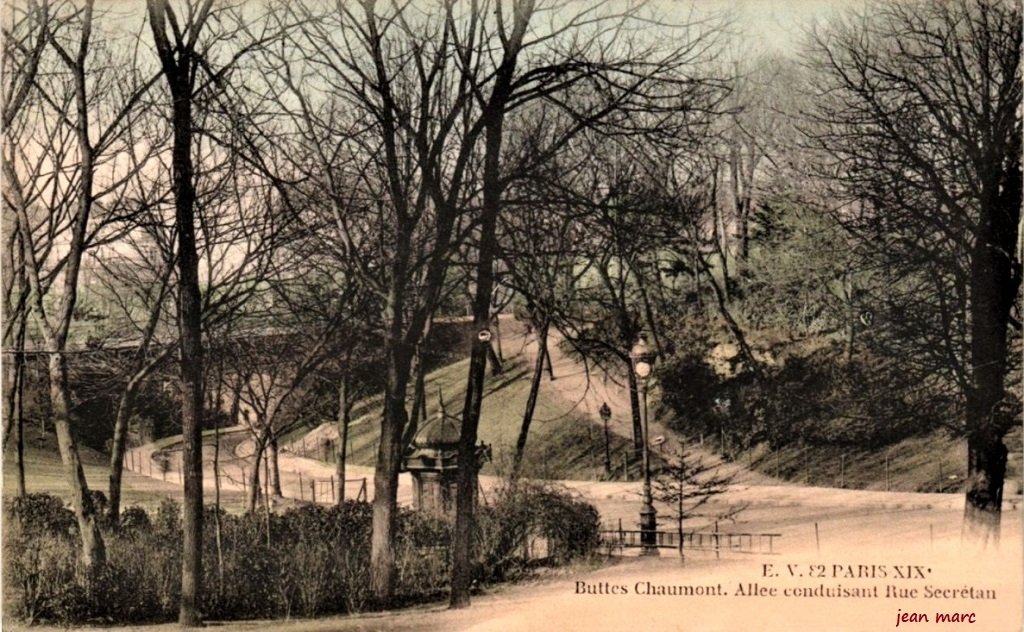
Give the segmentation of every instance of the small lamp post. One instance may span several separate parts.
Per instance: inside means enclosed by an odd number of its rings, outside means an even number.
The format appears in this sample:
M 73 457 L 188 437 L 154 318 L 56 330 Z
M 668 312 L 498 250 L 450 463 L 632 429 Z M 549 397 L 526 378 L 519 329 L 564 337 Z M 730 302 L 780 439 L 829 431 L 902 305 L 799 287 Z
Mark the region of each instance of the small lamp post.
M 653 505 L 651 486 L 650 457 L 650 449 L 648 443 L 648 411 L 647 404 L 648 382 L 653 370 L 653 365 L 656 359 L 656 353 L 647 346 L 645 338 L 642 334 L 629 353 L 634 372 L 642 387 L 643 405 L 642 441 L 643 471 L 643 502 L 640 513 L 641 539 L 641 555 L 659 556 L 657 545 L 656 511 Z
M 599 410 L 599 414 L 603 422 L 604 429 L 605 449 L 604 469 L 606 477 L 610 477 L 611 473 L 611 464 L 609 439 L 608 424 L 612 411 L 606 402 L 602 404 Z

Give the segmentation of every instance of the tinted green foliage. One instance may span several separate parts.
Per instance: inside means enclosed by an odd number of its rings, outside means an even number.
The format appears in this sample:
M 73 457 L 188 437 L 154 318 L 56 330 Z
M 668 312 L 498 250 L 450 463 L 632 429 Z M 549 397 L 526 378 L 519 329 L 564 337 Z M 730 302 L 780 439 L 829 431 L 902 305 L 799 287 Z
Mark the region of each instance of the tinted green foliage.
M 842 345 L 832 344 L 803 355 L 793 355 L 776 364 L 762 366 L 759 378 L 749 371 L 729 376 L 719 375 L 701 358 L 693 354 L 678 354 L 664 362 L 659 370 L 663 390 L 662 403 L 671 411 L 676 429 L 691 436 L 727 434 L 728 444 L 736 450 L 764 443 L 774 449 L 794 443 L 814 445 L 847 445 L 867 448 L 883 446 L 917 434 L 933 431 L 939 422 L 934 413 L 943 407 L 933 394 L 915 390 L 898 362 L 864 353 L 858 354 L 847 362 Z

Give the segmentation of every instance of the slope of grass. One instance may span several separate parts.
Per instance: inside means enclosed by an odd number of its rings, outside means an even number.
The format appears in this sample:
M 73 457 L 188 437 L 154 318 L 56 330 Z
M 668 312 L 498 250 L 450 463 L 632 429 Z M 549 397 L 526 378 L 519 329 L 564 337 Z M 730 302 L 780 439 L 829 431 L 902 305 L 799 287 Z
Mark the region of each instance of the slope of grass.
M 604 478 L 604 439 L 602 426 L 586 414 L 572 410 L 550 389 L 546 375 L 541 385 L 524 455 L 523 472 L 528 476 L 538 478 L 595 480 Z M 532 367 L 528 366 L 525 357 L 519 354 L 505 357 L 503 374 L 494 377 L 488 372 L 477 440 L 492 445 L 493 460 L 483 466 L 482 474 L 509 474 L 529 390 Z M 459 417 L 464 403 L 468 359 L 447 365 L 427 375 L 426 384 L 428 420 L 434 418 L 440 411 L 440 395 L 449 414 Z M 379 397 L 359 404 L 349 434 L 349 463 L 368 466 L 374 463 L 378 444 L 381 403 Z M 640 464 L 634 457 L 628 441 L 611 433 L 609 445 L 613 466 L 613 478 L 621 479 L 624 457 L 631 479 L 639 476 Z M 320 451 L 314 447 L 325 437 L 337 440 L 333 427 L 310 433 L 306 450 L 311 456 Z M 291 437 L 292 445 L 301 445 L 302 435 Z
M 735 455 L 736 460 L 766 474 L 805 485 L 877 490 L 963 493 L 966 470 L 966 440 L 953 438 L 940 431 L 932 434 L 908 438 L 887 447 L 873 450 L 847 446 L 788 446 L 773 452 L 762 445 Z M 1010 451 L 1004 497 L 1020 496 L 1022 490 L 1021 445 L 1021 430 L 1018 426 L 1004 439 Z M 708 444 L 713 450 L 719 446 Z
M 67 498 L 69 487 L 53 433 L 40 436 L 35 430 L 27 430 L 25 445 L 25 469 L 26 489 L 27 493 L 45 493 Z M 163 499 L 169 498 L 180 502 L 183 496 L 181 484 L 171 475 L 164 481 L 125 470 L 122 477 L 121 507 L 140 505 L 147 509 L 155 509 Z M 79 451 L 89 488 L 107 494 L 109 486 L 109 457 L 85 446 L 79 445 Z M 12 445 L 4 456 L 3 469 L 3 493 L 5 498 L 10 498 L 17 494 L 17 470 Z M 222 494 L 223 506 L 228 509 L 241 509 L 245 503 L 241 494 L 227 492 Z M 208 498 L 212 503 L 212 495 Z

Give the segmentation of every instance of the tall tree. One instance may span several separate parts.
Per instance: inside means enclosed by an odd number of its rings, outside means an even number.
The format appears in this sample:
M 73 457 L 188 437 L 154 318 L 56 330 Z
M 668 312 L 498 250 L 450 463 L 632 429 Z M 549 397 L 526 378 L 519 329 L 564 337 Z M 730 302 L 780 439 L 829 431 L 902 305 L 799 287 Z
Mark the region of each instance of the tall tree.
M 1014 315 L 1022 275 L 1018 247 L 1021 205 L 1021 10 L 1019 2 L 996 0 L 957 0 L 949 2 L 879 2 L 863 15 L 853 15 L 817 37 L 812 47 L 816 104 L 810 134 L 825 157 L 822 171 L 839 182 L 838 190 L 848 202 L 839 215 L 858 240 L 862 252 L 886 274 L 874 297 L 880 312 L 880 349 L 901 354 L 905 368 L 920 375 L 921 383 L 954 403 L 953 409 L 940 412 L 950 427 L 965 435 L 968 449 L 964 533 L 980 543 L 998 539 L 1007 451 L 1002 438 L 1016 422 L 1019 405 L 1006 389 L 1006 379 L 1019 366 L 1016 354 L 1008 354 L 1011 339 L 1020 335 L 1020 322 Z
M 637 134 L 649 140 L 680 135 L 688 137 L 715 90 L 696 67 L 697 58 L 713 50 L 714 32 L 678 28 L 675 41 L 667 47 L 649 43 L 638 36 L 627 42 L 614 38 L 638 23 L 658 20 L 643 7 L 616 12 L 609 3 L 582 8 L 557 26 L 532 23 L 541 8 L 535 0 L 516 0 L 473 7 L 494 20 L 481 20 L 481 43 L 476 55 L 488 51 L 494 67 L 472 74 L 464 73 L 479 101 L 478 125 L 483 128 L 480 184 L 473 310 L 474 325 L 480 330 L 489 326 L 498 242 L 497 224 L 511 184 L 541 168 L 588 130 L 597 129 L 610 136 Z M 472 577 L 470 564 L 478 472 L 477 431 L 482 405 L 484 375 L 489 344 L 478 339 L 472 346 L 461 427 L 450 607 L 468 607 Z M 537 115 L 546 101 L 565 114 L 555 133 L 528 155 L 507 152 L 505 128 L 515 117 Z
M 29 56 L 28 66 L 35 65 L 30 83 L 20 84 L 5 105 L 6 135 L 3 159 L 5 205 L 16 214 L 21 252 L 31 309 L 47 353 L 52 416 L 82 542 L 81 559 L 86 570 L 93 571 L 105 561 L 104 544 L 78 452 L 71 411 L 73 405 L 66 353 L 76 310 L 84 256 L 89 249 L 116 236 L 124 222 L 149 199 L 149 193 L 132 189 L 133 177 L 155 149 L 131 143 L 131 130 L 144 108 L 142 100 L 156 80 L 137 71 L 136 58 L 120 58 L 104 43 L 104 36 L 117 37 L 100 31 L 92 1 L 81 7 L 30 3 L 25 18 L 38 26 L 37 36 L 46 40 L 44 49 L 37 38 L 35 46 L 17 54 Z M 17 110 L 30 107 L 35 111 L 31 119 L 19 118 Z M 127 167 L 117 154 L 132 154 Z
M 280 12 L 280 21 L 301 21 L 286 49 L 266 51 L 264 72 L 278 112 L 290 122 L 292 133 L 275 136 L 272 144 L 294 147 L 287 186 L 281 186 L 297 218 L 336 260 L 340 268 L 376 298 L 379 309 L 386 380 L 380 442 L 375 463 L 370 585 L 377 601 L 389 604 L 395 586 L 394 545 L 398 475 L 408 417 L 406 398 L 415 351 L 441 298 L 452 247 L 462 241 L 467 227 L 458 223 L 467 204 L 466 179 L 481 130 L 467 117 L 474 106 L 471 85 L 455 72 L 456 62 L 468 66 L 473 59 L 454 59 L 453 41 L 476 42 L 476 13 L 463 20 L 453 3 L 425 16 L 406 5 L 386 5 L 366 1 L 350 5 L 340 3 L 325 14 L 314 6 L 292 5 Z
M 19 496 L 25 494 L 23 423 L 24 419 L 23 390 L 25 367 L 25 342 L 28 314 L 28 286 L 23 258 L 23 239 L 17 213 L 8 197 L 4 194 L 2 223 L 3 289 L 3 384 L 4 398 L 3 421 L 3 449 L 5 454 L 13 436 Z M 44 5 L 26 10 L 11 6 L 5 15 L 3 26 L 4 48 L 0 66 L 3 81 L 0 105 L 5 149 L 3 157 L 4 164 L 13 163 L 15 159 L 10 152 L 19 143 L 19 134 L 29 127 L 18 118 L 28 100 L 33 99 L 34 84 L 46 47 L 48 30 L 52 28 L 48 6 Z
M 183 626 L 198 626 L 201 622 L 199 604 L 202 588 L 203 475 L 202 468 L 203 361 L 201 318 L 202 310 L 195 231 L 195 192 L 193 153 L 193 107 L 196 97 L 196 79 L 200 75 L 202 59 L 199 49 L 199 42 L 213 5 L 212 0 L 204 0 L 186 11 L 181 20 L 167 0 L 148 0 L 147 5 L 150 27 L 170 96 L 173 137 L 172 156 L 172 188 L 175 204 L 175 223 L 177 230 L 178 307 L 180 386 L 182 417 L 182 450 L 184 497 L 181 601 L 179 608 L 179 623 Z

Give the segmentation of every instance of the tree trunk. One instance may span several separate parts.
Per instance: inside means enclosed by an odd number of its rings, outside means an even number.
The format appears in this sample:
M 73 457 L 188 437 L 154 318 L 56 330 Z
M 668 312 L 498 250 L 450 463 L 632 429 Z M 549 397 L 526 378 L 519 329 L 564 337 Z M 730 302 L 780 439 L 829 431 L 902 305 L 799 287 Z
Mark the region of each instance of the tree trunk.
M 269 479 L 268 484 L 270 491 L 275 498 L 283 498 L 280 480 L 280 474 L 278 458 L 278 439 L 276 435 L 271 437 L 269 444 L 269 450 L 267 455 L 269 471 Z
M 255 512 L 260 502 L 261 488 L 260 465 L 264 455 L 265 447 L 265 439 L 261 437 L 254 442 L 254 458 L 249 483 L 249 489 L 248 510 L 250 513 Z
M 553 371 L 553 364 L 551 356 L 550 350 L 546 345 L 544 354 L 545 358 L 545 366 L 547 370 L 549 378 L 549 381 L 553 381 L 556 379 Z
M 484 342 L 474 337 L 467 380 L 458 451 L 457 493 L 456 516 L 453 536 L 450 608 L 464 608 L 470 606 L 470 589 L 473 579 L 472 556 L 476 498 L 478 486 L 478 467 L 476 449 L 477 433 L 482 405 L 484 380 L 488 355 L 494 353 L 489 341 Z M 514 63 L 506 59 L 499 69 L 491 101 L 483 116 L 486 123 L 483 180 L 483 204 L 481 214 L 479 249 L 476 270 L 476 292 L 473 303 L 474 328 L 479 331 L 489 326 L 494 276 L 494 261 L 497 249 L 496 225 L 501 203 L 500 158 L 503 128 L 504 91 L 508 90 Z M 529 17 L 528 13 L 516 15 L 517 29 L 519 21 Z
M 23 497 L 27 495 L 24 456 L 24 413 L 23 402 L 24 396 L 25 362 L 24 357 L 20 352 L 15 360 L 12 415 L 15 435 L 15 461 L 17 477 L 17 495 Z
M 50 394 L 52 403 L 55 430 L 68 484 L 72 491 L 71 498 L 81 537 L 81 562 L 87 576 L 99 569 L 105 562 L 105 546 L 99 529 L 99 525 L 87 485 L 75 438 L 72 433 L 69 417 L 69 392 L 66 359 L 65 354 L 58 352 L 51 352 L 49 358 L 49 370 L 51 386 Z
M 347 374 L 342 378 L 339 388 L 337 427 L 339 439 L 337 449 L 337 456 L 336 473 L 338 481 L 337 505 L 344 505 L 345 499 L 346 464 L 349 427 L 350 426 L 352 405 L 349 395 L 349 378 Z
M 713 242 L 720 261 L 726 302 L 729 302 L 730 278 L 728 255 L 728 236 L 721 207 L 718 203 L 718 173 L 716 168 L 712 180 L 711 207 L 713 215 Z M 694 271 L 695 278 L 698 285 L 697 292 L 699 296 L 699 273 L 698 266 L 695 266 Z M 695 257 L 701 257 L 699 249 L 694 247 Z M 695 243 L 699 243 L 698 239 Z
M 1007 182 L 998 187 L 990 184 L 975 235 L 975 245 L 971 263 L 970 327 L 971 331 L 971 381 L 966 400 L 968 463 L 964 526 L 964 534 L 968 540 L 983 546 L 989 542 L 999 545 L 1002 498 L 1008 451 L 1001 439 L 1015 422 L 1018 411 L 1006 412 L 1004 383 L 1007 364 L 1009 315 L 1021 281 L 1010 253 L 1016 253 L 1021 196 L 1019 139 L 1017 138 L 1014 167 L 1007 170 Z
M 411 362 L 411 354 L 400 335 L 400 310 L 392 310 L 395 331 L 388 342 L 388 364 L 385 403 L 381 426 L 381 434 L 374 474 L 374 491 L 372 525 L 370 578 L 371 592 L 378 606 L 385 607 L 390 605 L 393 595 L 395 575 L 394 558 L 394 532 L 397 509 L 398 476 L 401 460 L 403 430 L 408 422 L 405 400 Z M 395 278 L 404 278 L 403 274 Z
M 459 440 L 456 504 L 456 518 L 452 542 L 452 563 L 450 608 L 468 608 L 470 601 L 470 588 L 473 577 L 472 562 L 473 530 L 477 484 L 476 441 L 482 402 L 482 393 L 487 360 L 487 343 L 474 339 L 470 361 L 466 395 Z M 483 302 L 483 311 L 477 311 L 474 320 L 478 327 L 485 326 L 490 297 L 491 274 L 485 272 L 485 265 L 489 266 L 494 259 L 484 254 L 489 246 L 488 239 L 481 239 L 481 260 L 488 260 L 483 264 L 478 264 L 477 308 L 481 307 L 480 295 L 486 290 L 487 295 Z
M 486 348 L 487 359 L 491 366 L 492 370 L 492 376 L 497 376 L 501 375 L 503 368 L 501 361 L 495 350 L 493 345 L 488 341 Z
M 202 457 L 201 439 L 203 407 L 203 361 L 201 334 L 201 315 L 202 307 L 198 276 L 198 264 L 194 228 L 194 208 L 195 196 L 191 150 L 191 101 L 187 98 L 176 98 L 174 102 L 174 145 L 173 150 L 175 209 L 176 226 L 178 234 L 179 322 L 182 424 L 183 492 L 183 521 L 182 578 L 179 623 L 183 626 L 198 626 L 201 621 L 199 606 L 202 589 L 202 524 L 203 520 Z
M 502 340 L 500 324 L 500 313 L 496 313 L 492 319 L 495 336 L 495 341 L 498 363 L 503 363 L 505 358 L 504 358 L 502 346 Z
M 21 294 L 24 285 L 23 268 L 14 273 L 21 278 L 21 283 L 15 283 L 8 291 L 4 326 L 5 330 L 5 348 L 9 339 L 12 343 L 9 348 L 14 353 L 4 359 L 5 396 L 3 449 L 5 453 L 13 434 L 15 449 L 15 464 L 17 476 L 17 494 L 24 497 L 27 492 L 25 481 L 24 452 L 24 385 L 26 369 L 25 347 L 26 321 L 25 307 L 20 295 L 12 309 L 9 301 L 13 293 Z M 9 265 L 16 253 L 10 252 L 4 264 Z
M 529 429 L 531 424 L 543 371 L 548 357 L 547 350 L 547 338 L 550 321 L 544 320 L 538 329 L 536 334 L 538 347 L 536 352 L 534 372 L 519 434 L 517 440 L 513 461 L 512 480 L 518 479 L 527 441 Z
M 235 376 L 235 380 L 232 385 L 231 392 L 231 401 L 228 416 L 232 425 L 238 425 L 241 405 L 241 394 L 244 383 L 243 377 L 240 373 Z
M 402 441 L 403 449 L 410 444 L 418 431 L 421 418 L 426 420 L 425 368 L 422 357 L 422 343 L 414 354 L 412 373 L 414 377 L 414 388 L 413 403 L 407 426 L 404 432 Z
M 968 471 L 963 536 L 969 543 L 983 547 L 990 545 L 998 547 L 1000 538 L 1001 508 L 1008 451 L 1001 438 L 985 437 L 983 432 L 968 437 Z M 980 402 L 974 402 L 974 414 L 984 414 L 976 410 Z
M 636 457 L 640 458 L 642 454 L 642 432 L 640 406 L 638 390 L 637 378 L 634 372 L 631 360 L 627 357 L 624 361 L 628 378 L 632 424 L 633 440 Z
M 179 624 L 185 627 L 201 625 L 199 606 L 202 593 L 202 546 L 203 520 L 202 453 L 203 397 L 202 306 L 198 274 L 199 268 L 196 247 L 194 207 L 196 200 L 192 151 L 193 131 L 192 106 L 197 57 L 195 45 L 210 11 L 202 10 L 187 17 L 189 33 L 185 50 L 181 50 L 181 35 L 176 33 L 177 43 L 172 46 L 168 37 L 167 16 L 175 17 L 166 0 L 148 0 L 147 7 L 151 31 L 171 97 L 171 122 L 173 141 L 171 152 L 172 179 L 177 237 L 179 359 L 181 383 L 183 493 L 183 533 L 181 595 L 179 605 Z
M 219 423 L 214 427 L 215 435 L 213 461 L 213 468 L 215 493 L 214 502 L 215 500 L 214 522 L 215 538 L 218 560 L 218 596 L 223 593 L 224 566 L 223 553 L 221 510 L 221 485 L 219 467 L 220 445 L 220 425 Z
M 664 357 L 665 351 L 659 333 L 659 328 L 655 317 L 654 310 L 649 298 L 647 290 L 647 280 L 643 274 L 646 264 L 642 266 L 638 264 L 635 268 L 634 275 L 641 298 L 647 328 L 650 332 L 657 352 L 659 356 Z M 651 266 L 657 275 L 657 264 Z
M 5 239 L 6 244 L 3 254 L 3 266 L 6 270 L 3 280 L 4 296 L 2 325 L 4 330 L 3 342 L 4 350 L 10 353 L 3 360 L 4 380 L 3 449 L 5 453 L 13 432 L 16 447 L 15 460 L 18 473 L 18 494 L 24 497 L 23 428 L 23 388 L 25 373 L 26 296 L 25 270 L 18 259 L 19 243 L 17 220 L 6 213 L 4 219 L 5 238 L 8 231 L 13 233 L 9 240 Z
M 129 421 L 129 417 L 133 408 L 138 385 L 137 381 L 133 378 L 129 382 L 121 395 L 116 412 L 111 452 L 108 494 L 108 524 L 117 525 L 119 518 L 119 514 L 123 465 Z
M 707 276 L 709 284 L 712 287 L 719 313 L 736 342 L 740 352 L 740 357 L 747 363 L 748 367 L 756 376 L 760 376 L 761 369 L 760 364 L 754 356 L 751 348 L 742 329 L 733 317 L 726 303 L 727 300 L 724 291 L 718 284 L 710 273 L 707 262 L 701 257 L 699 261 Z
M 849 364 L 852 360 L 854 354 L 856 333 L 856 320 L 855 307 L 853 301 L 853 285 L 849 269 L 847 268 L 844 272 L 842 279 L 845 306 L 846 334 L 845 363 Z

